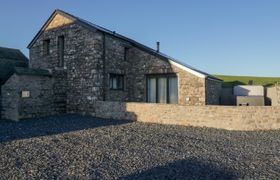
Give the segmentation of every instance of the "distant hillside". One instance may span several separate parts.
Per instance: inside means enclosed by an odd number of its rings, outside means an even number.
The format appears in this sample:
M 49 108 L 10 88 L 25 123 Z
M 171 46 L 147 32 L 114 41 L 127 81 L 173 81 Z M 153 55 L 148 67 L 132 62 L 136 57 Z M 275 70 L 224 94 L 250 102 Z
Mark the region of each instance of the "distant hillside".
M 280 82 L 280 77 L 259 77 L 241 76 L 236 76 L 218 75 L 213 75 L 216 77 L 220 79 L 224 80 L 224 86 L 244 85 L 248 85 L 248 83 L 251 79 L 253 81 L 253 85 L 262 85 L 267 87 L 269 86 L 273 86 L 276 82 Z

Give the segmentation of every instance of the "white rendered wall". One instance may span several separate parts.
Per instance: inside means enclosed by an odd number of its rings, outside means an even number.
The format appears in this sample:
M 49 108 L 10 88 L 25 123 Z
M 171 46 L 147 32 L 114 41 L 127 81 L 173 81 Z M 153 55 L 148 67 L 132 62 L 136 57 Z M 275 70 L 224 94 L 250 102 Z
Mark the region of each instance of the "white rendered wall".
M 263 86 L 259 86 L 243 85 L 239 85 L 234 87 L 234 95 L 239 96 L 264 96 L 264 88 Z

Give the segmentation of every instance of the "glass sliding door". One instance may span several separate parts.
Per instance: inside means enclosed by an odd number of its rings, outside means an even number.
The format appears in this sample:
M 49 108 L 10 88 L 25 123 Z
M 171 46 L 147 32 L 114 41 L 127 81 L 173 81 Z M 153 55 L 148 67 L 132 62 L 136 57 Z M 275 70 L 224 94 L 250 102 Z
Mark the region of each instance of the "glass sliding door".
M 151 75 L 147 76 L 147 102 L 156 103 L 170 103 L 174 104 L 178 103 L 178 81 L 176 75 L 172 74 L 161 74 L 159 75 Z
M 156 78 L 148 78 L 147 83 L 147 101 L 152 103 L 156 103 L 156 98 L 157 100 L 156 95 Z
M 177 77 L 169 77 L 169 84 L 168 82 L 169 86 L 169 103 L 174 104 L 178 103 L 178 86 Z
M 158 102 L 161 103 L 167 103 L 167 78 L 165 77 L 159 77 L 158 80 L 157 95 L 158 93 Z

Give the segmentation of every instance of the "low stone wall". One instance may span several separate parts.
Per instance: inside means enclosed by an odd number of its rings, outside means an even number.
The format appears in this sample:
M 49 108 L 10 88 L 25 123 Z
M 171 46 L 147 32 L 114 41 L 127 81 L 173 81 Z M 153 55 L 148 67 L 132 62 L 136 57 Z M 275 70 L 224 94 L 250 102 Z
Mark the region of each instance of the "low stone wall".
M 280 106 L 280 83 L 277 83 L 276 88 L 275 86 L 276 90 L 277 102 L 277 106 Z
M 97 101 L 96 104 L 96 111 L 95 116 L 103 118 L 108 118 L 130 120 L 142 122 L 156 123 L 191 126 L 205 127 L 220 128 L 230 130 L 263 130 L 280 129 L 280 107 L 255 107 L 251 106 L 247 107 L 223 106 L 192 106 L 170 105 L 162 104 L 140 103 L 123 103 L 119 102 Z

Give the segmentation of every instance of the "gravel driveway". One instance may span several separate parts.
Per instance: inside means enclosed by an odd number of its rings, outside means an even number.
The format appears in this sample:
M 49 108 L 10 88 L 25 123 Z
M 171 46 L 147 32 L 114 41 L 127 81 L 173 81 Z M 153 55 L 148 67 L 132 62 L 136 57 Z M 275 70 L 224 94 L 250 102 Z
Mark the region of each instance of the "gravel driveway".
M 0 121 L 0 179 L 55 179 L 59 178 L 78 179 L 202 179 L 232 179 L 263 178 L 276 179 L 280 177 L 280 131 L 235 132 L 208 128 L 200 128 L 150 124 L 146 124 L 134 122 L 100 119 L 75 115 L 64 115 L 45 118 L 25 120 L 18 122 Z

